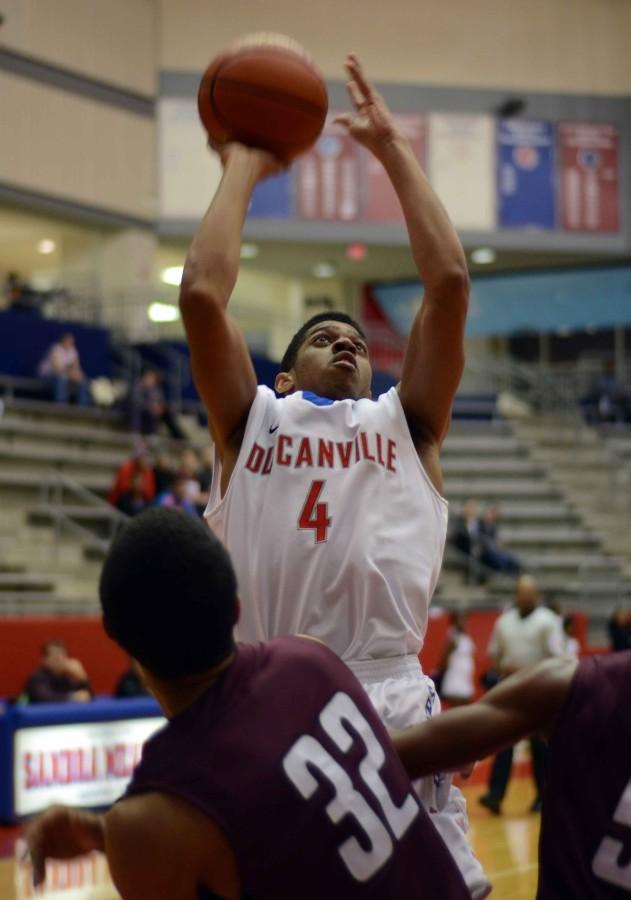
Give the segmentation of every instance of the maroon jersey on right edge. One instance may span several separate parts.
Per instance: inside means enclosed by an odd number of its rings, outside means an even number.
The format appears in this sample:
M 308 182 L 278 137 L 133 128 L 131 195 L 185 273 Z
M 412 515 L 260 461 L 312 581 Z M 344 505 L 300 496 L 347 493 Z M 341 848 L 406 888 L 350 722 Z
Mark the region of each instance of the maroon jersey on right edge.
M 345 665 L 321 643 L 289 636 L 260 644 L 238 644 L 235 659 L 207 691 L 148 741 L 128 789 L 128 795 L 150 790 L 174 794 L 206 813 L 222 829 L 237 857 L 244 899 L 263 900 L 468 900 L 469 893 L 445 844 L 419 803 L 383 726 L 362 687 Z
M 543 900 L 631 898 L 631 651 L 584 659 L 579 665 L 551 736 L 547 783 L 543 804 L 538 899 Z

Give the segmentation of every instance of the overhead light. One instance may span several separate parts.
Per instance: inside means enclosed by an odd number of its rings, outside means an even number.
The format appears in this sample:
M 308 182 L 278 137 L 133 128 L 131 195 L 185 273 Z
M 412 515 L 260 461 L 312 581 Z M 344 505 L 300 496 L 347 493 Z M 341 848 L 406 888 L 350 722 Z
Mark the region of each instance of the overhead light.
M 43 239 L 38 242 L 37 247 L 38 253 L 46 255 L 51 254 L 55 252 L 57 246 L 55 241 L 51 239 Z
M 496 259 L 496 253 L 492 248 L 484 247 L 475 249 L 471 253 L 471 261 L 477 264 L 492 264 Z
M 171 266 L 162 270 L 160 277 L 162 282 L 171 285 L 180 286 L 183 274 L 183 266 Z
M 313 275 L 318 278 L 332 278 L 336 273 L 336 267 L 332 263 L 326 262 L 321 262 L 314 265 L 312 271 Z
M 361 261 L 367 256 L 367 249 L 366 245 L 360 242 L 350 243 L 346 248 L 346 254 L 347 258 L 356 262 Z
M 151 321 L 163 323 L 168 322 L 173 322 L 178 320 L 180 316 L 178 307 L 172 304 L 168 304 L 159 302 L 153 302 L 148 309 L 148 316 Z
M 240 257 L 243 259 L 251 259 L 256 257 L 259 253 L 259 249 L 257 245 L 249 243 L 245 243 L 241 245 L 240 252 Z

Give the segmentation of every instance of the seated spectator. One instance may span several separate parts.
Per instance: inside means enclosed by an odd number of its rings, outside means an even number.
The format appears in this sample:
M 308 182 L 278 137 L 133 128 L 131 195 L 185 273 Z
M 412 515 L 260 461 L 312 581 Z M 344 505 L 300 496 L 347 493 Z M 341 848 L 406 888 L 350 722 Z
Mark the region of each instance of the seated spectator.
M 481 572 L 478 564 L 482 551 L 482 545 L 477 501 L 473 498 L 468 498 L 464 504 L 462 514 L 456 518 L 451 538 L 452 545 L 463 555 L 467 580 L 471 578 L 480 578 Z
M 120 676 L 115 689 L 115 697 L 120 699 L 147 696 L 151 695 L 142 679 L 139 667 L 136 661 L 130 657 L 130 666 L 128 670 Z
M 162 450 L 159 454 L 153 467 L 156 495 L 158 496 L 171 489 L 175 476 L 175 468 L 173 459 L 168 452 Z
M 128 516 L 132 517 L 142 512 L 150 506 L 150 501 L 147 500 L 144 493 L 145 483 L 145 474 L 141 471 L 135 471 L 132 476 L 130 489 L 120 495 L 116 505 L 119 511 Z
M 159 427 L 160 423 L 164 423 L 173 439 L 184 440 L 185 436 L 167 402 L 160 381 L 160 372 L 151 369 L 144 372 L 132 388 L 130 396 L 130 427 L 133 432 L 145 435 L 152 435 L 156 433 Z
M 46 642 L 42 649 L 41 665 L 29 678 L 24 689 L 24 693 L 29 703 L 72 702 L 86 702 L 92 700 L 92 691 L 85 669 L 79 661 L 70 657 L 63 641 L 53 639 Z
M 518 575 L 520 571 L 520 563 L 516 556 L 504 548 L 501 544 L 498 537 L 498 511 L 496 506 L 488 506 L 479 522 L 480 550 L 480 563 L 490 569 L 514 575 Z
M 141 473 L 143 481 L 143 498 L 149 504 L 153 501 L 156 495 L 156 484 L 154 472 L 151 466 L 145 441 L 138 440 L 134 445 L 133 456 L 122 464 L 117 471 L 114 482 L 108 494 L 108 502 L 117 508 L 120 497 L 131 490 L 134 474 Z
M 612 651 L 614 652 L 627 650 L 631 649 L 631 614 L 627 609 L 619 608 L 613 614 L 608 624 L 608 629 Z
M 576 636 L 576 620 L 571 614 L 567 614 L 562 619 L 562 632 L 560 640 L 560 651 L 558 655 L 573 659 L 578 659 L 580 655 L 580 644 Z
M 590 392 L 581 402 L 587 421 L 591 424 L 599 424 L 623 422 L 629 418 L 629 398 L 616 377 L 615 363 L 612 359 L 608 359 L 603 362 L 603 368 L 601 373 L 594 381 Z
M 37 295 L 20 277 L 17 272 L 13 271 L 7 273 L 3 288 L 3 294 L 8 308 L 14 310 L 19 310 L 39 313 L 39 307 L 37 301 Z
M 185 490 L 187 499 L 197 508 L 200 515 L 204 512 L 205 505 L 200 498 L 201 492 L 201 487 L 199 479 L 199 459 L 196 452 L 189 448 L 181 453 L 179 468 L 177 475 L 184 480 L 186 484 Z
M 90 398 L 87 378 L 81 368 L 79 354 L 75 344 L 74 336 L 70 332 L 61 336 L 60 340 L 52 345 L 38 366 L 38 375 L 49 380 L 52 387 L 54 403 L 68 403 L 72 398 L 76 399 L 77 404 L 81 406 L 88 405 Z
M 210 494 L 210 489 L 212 481 L 214 454 L 213 448 L 209 446 L 205 446 L 200 453 L 201 460 L 197 475 L 200 487 L 200 493 L 198 499 L 198 505 L 201 509 L 201 515 L 207 506 Z
M 187 480 L 179 475 L 176 477 L 171 490 L 164 493 L 157 498 L 156 505 L 160 507 L 164 507 L 176 509 L 193 516 L 198 516 L 195 506 L 190 500 L 187 495 Z

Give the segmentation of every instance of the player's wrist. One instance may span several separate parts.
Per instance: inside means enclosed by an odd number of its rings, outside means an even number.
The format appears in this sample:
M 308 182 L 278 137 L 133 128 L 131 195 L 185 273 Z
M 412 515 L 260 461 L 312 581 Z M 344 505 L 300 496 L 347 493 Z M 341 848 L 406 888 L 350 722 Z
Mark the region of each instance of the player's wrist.
M 390 166 L 395 166 L 410 156 L 415 157 L 410 143 L 407 137 L 397 129 L 393 129 L 391 133 L 383 138 L 373 149 L 373 153 L 387 170 Z

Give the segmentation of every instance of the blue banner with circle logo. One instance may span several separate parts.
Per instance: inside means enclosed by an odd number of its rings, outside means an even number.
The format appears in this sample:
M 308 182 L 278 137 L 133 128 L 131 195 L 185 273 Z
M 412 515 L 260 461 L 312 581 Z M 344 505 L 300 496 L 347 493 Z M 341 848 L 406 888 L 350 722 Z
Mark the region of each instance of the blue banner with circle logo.
M 500 121 L 498 128 L 498 150 L 497 154 L 498 178 L 498 215 L 500 226 L 506 228 L 554 229 L 555 225 L 555 202 L 554 157 L 555 133 L 551 122 L 540 120 L 505 119 Z

